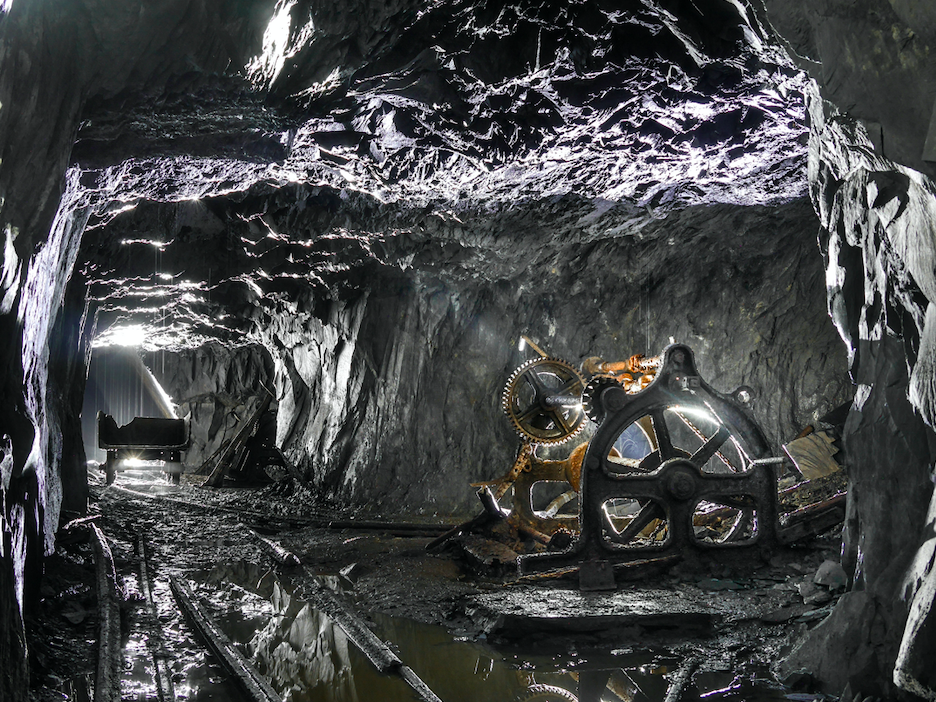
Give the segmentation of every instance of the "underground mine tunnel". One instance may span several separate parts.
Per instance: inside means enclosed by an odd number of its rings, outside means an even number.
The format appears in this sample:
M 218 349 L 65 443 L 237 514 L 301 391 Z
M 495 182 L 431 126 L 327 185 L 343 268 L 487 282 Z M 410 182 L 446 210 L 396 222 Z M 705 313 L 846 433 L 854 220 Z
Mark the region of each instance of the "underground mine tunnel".
M 120 3 L 0 0 L 0 361 L 0 520 L 0 700 L 515 700 L 534 701 L 936 699 L 934 437 L 936 407 L 936 10 L 928 0 L 663 0 L 581 1 L 164 0 Z

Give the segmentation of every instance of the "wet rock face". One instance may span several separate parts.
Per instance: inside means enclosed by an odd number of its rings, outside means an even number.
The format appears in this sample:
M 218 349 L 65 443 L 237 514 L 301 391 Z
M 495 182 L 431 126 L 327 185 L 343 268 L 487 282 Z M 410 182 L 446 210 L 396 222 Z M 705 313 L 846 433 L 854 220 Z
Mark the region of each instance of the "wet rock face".
M 222 331 L 256 339 L 272 354 L 278 406 L 277 442 L 321 492 L 337 500 L 377 509 L 462 513 L 476 507 L 470 482 L 498 478 L 510 466 L 517 442 L 500 410 L 500 393 L 510 372 L 525 358 L 516 351 L 520 333 L 530 334 L 546 351 L 577 364 L 591 354 L 619 360 L 635 353 L 657 354 L 672 337 L 693 347 L 705 378 L 726 393 L 743 384 L 755 388 L 755 414 L 774 444 L 791 439 L 800 429 L 851 397 L 841 345 L 823 305 L 821 260 L 813 253 L 815 215 L 805 198 L 783 205 L 751 207 L 724 204 L 686 208 L 660 218 L 627 204 L 610 207 L 596 218 L 587 199 L 568 197 L 492 213 L 477 210 L 460 223 L 399 208 L 380 209 L 352 198 L 337 215 L 333 210 L 343 198 L 320 188 L 296 187 L 271 193 L 261 188 L 236 201 L 225 197 L 198 205 L 143 206 L 88 235 L 87 244 L 106 235 L 132 238 L 132 232 L 157 232 L 168 244 L 159 251 L 159 273 L 153 273 L 154 258 L 142 255 L 132 275 L 179 280 L 207 261 L 229 260 L 228 278 L 192 296 L 186 312 L 193 321 L 232 319 Z M 169 359 L 168 393 L 179 401 L 219 373 L 253 378 L 255 354 L 236 359 L 216 345 L 183 352 L 160 351 L 150 354 L 150 367 L 160 376 L 160 358 Z M 226 240 L 224 257 L 205 258 L 203 248 L 219 234 Z M 120 300 L 122 279 L 105 281 L 97 287 Z M 374 216 L 393 223 L 386 233 L 372 234 Z M 543 231 L 576 233 L 543 243 Z M 332 229 L 336 216 L 356 235 Z M 294 276 L 302 270 L 316 272 L 317 280 Z
M 811 219 L 810 209 L 802 203 L 787 210 L 753 213 L 727 206 L 706 213 L 690 212 L 657 225 L 678 233 L 681 225 L 696 227 L 697 245 L 683 249 L 661 242 L 603 240 L 536 253 L 552 263 L 544 275 L 530 275 L 530 269 L 514 270 L 511 276 L 482 286 L 418 272 L 398 294 L 377 291 L 332 308 L 320 319 L 308 308 L 282 315 L 264 331 L 277 362 L 282 392 L 279 438 L 328 492 L 378 507 L 460 512 L 475 507 L 470 482 L 499 478 L 511 464 L 516 443 L 500 410 L 500 394 L 509 372 L 525 358 L 515 350 L 520 332 L 527 332 L 550 353 L 577 363 L 593 353 L 620 360 L 635 352 L 658 353 L 672 336 L 696 348 L 705 377 L 724 391 L 746 383 L 762 393 L 755 410 L 773 438 L 788 437 L 848 397 L 841 353 L 821 310 L 793 302 L 813 286 L 821 289 L 820 271 L 804 252 L 803 224 Z M 770 221 L 776 245 L 753 252 L 745 248 L 746 227 L 765 226 Z M 738 234 L 730 255 L 714 255 L 705 240 L 731 226 Z
M 144 354 L 143 361 L 172 400 L 178 417 L 186 419 L 189 424 L 190 444 L 183 457 L 183 462 L 189 470 L 196 470 L 220 448 L 232 439 L 243 422 L 256 412 L 268 392 L 273 392 L 272 365 L 269 355 L 263 347 L 256 345 L 231 348 L 214 342 L 196 348 L 169 352 L 157 351 Z
M 933 657 L 932 600 L 933 461 L 936 456 L 933 396 L 932 296 L 936 259 L 932 244 L 935 221 L 936 187 L 930 178 L 879 156 L 861 123 L 842 114 L 815 94 L 811 97 L 812 134 L 810 160 L 810 187 L 823 225 L 820 238 L 827 265 L 826 279 L 832 316 L 848 347 L 851 373 L 858 387 L 846 427 L 844 441 L 850 483 L 843 560 L 856 590 L 786 663 L 789 669 L 804 667 L 816 673 L 832 692 L 848 685 L 864 694 L 892 695 L 891 680 L 905 690 L 929 698 L 933 692 L 929 661 Z
M 86 277 L 102 331 L 130 322 L 145 325 L 149 340 L 163 348 L 190 349 L 212 341 L 266 346 L 280 409 L 276 434 L 287 454 L 326 496 L 355 504 L 445 511 L 465 509 L 470 479 L 497 477 L 512 457 L 512 440 L 496 406 L 500 386 L 516 363 L 516 334 L 526 331 L 557 355 L 571 359 L 658 351 L 670 335 L 697 348 L 704 375 L 722 390 L 745 382 L 762 393 L 756 411 L 777 441 L 848 396 L 839 352 L 817 301 L 821 279 L 811 248 L 815 222 L 804 200 L 806 128 L 799 94 L 806 82 L 745 6 L 726 0 L 652 4 L 635 1 L 610 10 L 599 4 L 423 3 L 183 0 L 123 5 L 85 1 L 62 8 L 15 0 L 0 15 L 0 144 L 0 231 L 4 240 L 0 292 L 0 345 L 5 403 L 0 409 L 4 492 L 12 476 L 35 504 L 7 499 L 3 538 L 50 545 L 59 510 L 62 456 L 69 360 L 60 373 L 49 371 L 48 349 L 69 335 L 83 339 L 81 314 L 55 325 L 73 269 Z M 200 427 L 224 424 L 224 396 L 268 376 L 268 360 L 244 359 L 210 346 L 204 359 L 211 372 L 232 366 L 239 381 L 189 396 Z M 198 382 L 196 358 L 187 350 L 172 362 L 167 382 L 181 391 Z M 25 557 L 3 549 L 3 582 L 15 582 Z
M 849 396 L 841 354 L 820 302 L 821 276 L 813 251 L 815 218 L 804 199 L 805 122 L 797 95 L 805 82 L 748 11 L 732 3 L 712 0 L 653 10 L 638 2 L 612 12 L 594 5 L 503 6 L 462 2 L 415 12 L 404 6 L 361 7 L 354 13 L 296 3 L 276 5 L 262 51 L 245 71 L 246 83 L 227 78 L 89 104 L 73 156 L 97 208 L 86 236 L 82 269 L 92 282 L 104 329 L 123 316 L 145 324 L 151 341 L 174 349 L 210 341 L 263 343 L 273 358 L 279 408 L 277 439 L 288 455 L 326 496 L 371 507 L 455 511 L 474 509 L 470 481 L 499 477 L 512 459 L 514 440 L 498 408 L 501 386 L 521 357 L 515 351 L 518 334 L 529 333 L 551 352 L 575 362 L 593 353 L 615 358 L 660 351 L 671 336 L 696 348 L 705 377 L 723 391 L 748 383 L 761 394 L 755 410 L 773 440 L 780 442 Z M 131 211 L 115 214 L 121 204 L 147 198 Z

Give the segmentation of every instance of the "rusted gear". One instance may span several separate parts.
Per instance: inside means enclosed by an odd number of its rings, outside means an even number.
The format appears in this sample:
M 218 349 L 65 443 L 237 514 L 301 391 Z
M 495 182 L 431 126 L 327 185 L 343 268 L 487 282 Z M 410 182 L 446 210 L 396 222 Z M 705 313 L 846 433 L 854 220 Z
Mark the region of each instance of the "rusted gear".
M 590 380 L 585 387 L 583 392 L 582 403 L 583 409 L 587 417 L 596 424 L 600 425 L 606 416 L 606 412 L 599 401 L 599 396 L 606 388 L 615 386 L 624 387 L 619 379 L 611 375 L 597 375 Z
M 560 359 L 548 357 L 529 360 L 518 367 L 510 376 L 503 392 L 502 407 L 521 438 L 541 444 L 560 444 L 570 439 L 583 429 L 586 417 L 581 405 L 581 395 L 585 384 L 583 378 L 573 366 Z
M 578 696 L 571 692 L 558 686 L 542 684 L 533 684 L 517 698 L 518 702 L 578 702 Z

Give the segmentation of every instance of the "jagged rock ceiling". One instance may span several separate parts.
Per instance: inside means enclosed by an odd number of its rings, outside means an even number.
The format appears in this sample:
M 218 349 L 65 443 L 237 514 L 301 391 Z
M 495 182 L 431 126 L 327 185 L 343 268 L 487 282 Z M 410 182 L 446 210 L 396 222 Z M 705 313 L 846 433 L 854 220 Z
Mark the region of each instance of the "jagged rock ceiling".
M 72 186 L 73 198 L 93 209 L 82 266 L 103 306 L 102 329 L 117 315 L 126 323 L 147 324 L 151 344 L 190 345 L 212 338 L 241 341 L 254 331 L 260 300 L 310 289 L 329 296 L 361 285 L 378 271 L 425 269 L 445 278 L 514 282 L 522 271 L 533 281 L 568 257 L 563 245 L 613 238 L 625 241 L 674 234 L 652 224 L 676 209 L 709 205 L 779 205 L 804 196 L 806 127 L 800 94 L 805 81 L 749 10 L 730 0 L 661 3 L 648 1 L 609 6 L 598 3 L 438 3 L 429 7 L 401 4 L 333 8 L 292 1 L 235 16 L 198 15 L 211 47 L 202 58 L 173 56 L 169 71 L 118 89 L 99 89 L 83 113 L 72 160 L 81 173 Z M 155 17 L 121 17 L 132 42 Z M 190 200 L 201 202 L 181 207 L 156 204 Z

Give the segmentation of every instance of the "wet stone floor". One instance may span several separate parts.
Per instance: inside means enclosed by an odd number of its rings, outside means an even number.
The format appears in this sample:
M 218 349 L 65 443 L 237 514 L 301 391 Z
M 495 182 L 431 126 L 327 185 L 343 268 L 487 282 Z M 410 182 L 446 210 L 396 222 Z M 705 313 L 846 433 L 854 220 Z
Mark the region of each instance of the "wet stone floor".
M 92 473 L 90 518 L 62 530 L 30 619 L 32 694 L 34 700 L 94 700 L 99 618 L 89 523 L 99 526 L 113 555 L 120 595 L 121 645 L 119 699 L 127 701 L 251 701 L 179 608 L 169 580 L 181 581 L 278 698 L 291 702 L 386 702 L 434 699 L 452 702 L 499 700 L 533 702 L 622 702 L 694 700 L 822 700 L 823 696 L 801 687 L 790 689 L 775 677 L 774 667 L 803 635 L 828 614 L 842 588 L 813 582 L 824 561 L 836 560 L 840 546 L 834 531 L 778 552 L 754 567 L 719 567 L 711 572 L 684 572 L 677 567 L 642 581 L 621 583 L 615 592 L 580 593 L 573 582 L 519 580 L 513 573 L 481 574 L 472 571 L 453 547 L 427 553 L 426 546 L 441 530 L 438 518 L 410 518 L 406 524 L 310 508 L 310 496 L 280 484 L 248 488 L 202 488 L 192 479 L 173 486 L 151 472 L 127 473 L 109 487 Z M 402 666 L 380 671 L 322 602 L 339 602 Z M 297 556 L 300 564 L 278 563 L 277 546 Z

